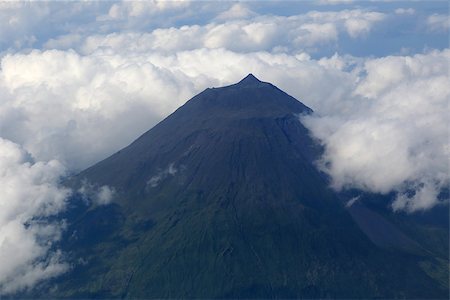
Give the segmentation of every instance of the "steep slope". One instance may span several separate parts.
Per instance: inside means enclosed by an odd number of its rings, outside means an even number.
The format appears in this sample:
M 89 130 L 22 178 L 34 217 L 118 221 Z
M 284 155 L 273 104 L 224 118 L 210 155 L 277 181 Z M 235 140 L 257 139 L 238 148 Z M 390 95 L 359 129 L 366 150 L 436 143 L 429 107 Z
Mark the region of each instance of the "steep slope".
M 71 272 L 51 283 L 51 292 L 43 292 L 47 286 L 41 287 L 42 294 L 60 297 L 201 298 L 314 298 L 318 297 L 355 298 L 446 298 L 449 291 L 420 268 L 424 254 L 377 247 L 354 221 L 335 193 L 328 189 L 325 176 L 316 170 L 313 163 L 322 153 L 300 121 L 297 115 L 311 113 L 310 109 L 274 86 L 260 81 L 251 74 L 237 84 L 221 88 L 208 89 L 196 96 L 129 146 L 69 180 L 68 184 L 76 189 L 87 183 L 97 186 L 108 185 L 116 190 L 114 202 L 107 206 L 88 206 L 81 197 L 72 199 L 73 207 L 66 216 L 70 223 L 62 246 L 77 264 Z

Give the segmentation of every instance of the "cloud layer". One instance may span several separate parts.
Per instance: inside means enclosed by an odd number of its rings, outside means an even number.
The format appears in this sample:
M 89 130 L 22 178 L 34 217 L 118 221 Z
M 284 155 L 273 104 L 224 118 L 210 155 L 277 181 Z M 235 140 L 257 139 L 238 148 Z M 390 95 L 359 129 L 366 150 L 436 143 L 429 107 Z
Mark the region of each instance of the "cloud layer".
M 113 33 L 102 35 L 90 35 L 86 37 L 75 34 L 64 35 L 55 39 L 51 39 L 44 45 L 48 48 L 56 48 L 61 49 L 74 48 L 87 55 L 101 48 L 110 48 L 143 52 L 156 51 L 172 52 L 197 49 L 201 48 L 214 49 L 223 48 L 238 52 L 267 51 L 279 52 L 309 50 L 314 51 L 315 47 L 327 44 L 337 44 L 340 34 L 345 34 L 353 38 L 358 38 L 366 36 L 374 26 L 385 19 L 385 14 L 357 9 L 334 12 L 321 12 L 315 11 L 304 14 L 291 16 L 256 16 L 249 18 L 254 14 L 240 4 L 233 6 L 227 11 L 219 15 L 216 20 L 224 22 L 213 22 L 202 26 L 196 25 L 155 29 L 151 32 Z

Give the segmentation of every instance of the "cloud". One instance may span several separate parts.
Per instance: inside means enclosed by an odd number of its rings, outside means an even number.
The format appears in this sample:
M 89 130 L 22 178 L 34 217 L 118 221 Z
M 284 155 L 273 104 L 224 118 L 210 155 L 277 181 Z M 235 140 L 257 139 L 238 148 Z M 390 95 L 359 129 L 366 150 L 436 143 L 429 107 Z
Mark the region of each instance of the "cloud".
M 360 196 L 356 196 L 358 197 L 354 197 L 347 201 L 345 205 L 348 208 L 352 206 L 357 202 L 360 200 Z
M 131 50 L 126 52 L 122 43 L 104 46 L 83 55 L 71 50 L 32 51 L 28 54 L 7 55 L 3 58 L 0 76 L 0 90 L 4 100 L 0 107 L 0 126 L 5 137 L 23 145 L 38 160 L 58 159 L 72 169 L 82 169 L 118 150 L 204 88 L 229 84 L 237 81 L 250 72 L 277 85 L 303 101 L 323 116 L 309 121 L 312 131 L 328 147 L 324 162 L 325 169 L 332 176 L 335 189 L 354 187 L 375 192 L 386 193 L 394 189 L 399 195 L 406 194 L 411 185 L 417 192 L 426 185 L 428 191 L 441 189 L 447 181 L 444 159 L 448 153 L 443 144 L 446 139 L 446 118 L 444 114 L 448 96 L 446 82 L 448 50 L 412 56 L 392 56 L 376 59 L 366 59 L 335 55 L 317 60 L 302 52 L 294 55 L 261 51 L 255 52 L 239 52 L 222 49 L 200 49 L 176 52 Z M 423 200 L 429 205 L 407 205 L 412 208 L 427 208 L 437 203 Z M 414 202 L 425 198 L 417 196 L 407 203 Z
M 106 205 L 111 203 L 116 194 L 115 188 L 105 185 L 99 187 L 92 184 L 84 180 L 81 187 L 77 191 L 82 197 L 86 204 L 90 205 L 92 204 L 97 206 L 100 205 Z
M 319 0 L 317 3 L 320 5 L 333 5 L 346 4 L 350 4 L 354 2 L 354 0 Z
M 105 205 L 111 203 L 112 200 L 115 193 L 114 189 L 109 187 L 110 186 L 103 185 L 105 186 L 100 187 L 95 199 L 96 200 L 96 204 L 101 205 Z
M 63 3 L 56 1 L 1 1 L 0 6 L 0 51 L 5 50 L 11 51 L 19 49 L 29 49 L 33 47 L 39 47 L 48 40 L 54 39 L 58 40 L 63 36 L 74 36 L 81 35 L 86 36 L 96 33 L 108 33 L 125 30 L 147 30 L 163 26 L 168 27 L 181 19 L 187 22 L 194 16 L 188 9 L 191 5 L 190 1 L 156 1 L 71 1 Z
M 220 13 L 216 18 L 216 20 L 223 21 L 225 20 L 238 19 L 248 18 L 257 14 L 251 10 L 245 5 L 242 3 L 234 3 L 229 9 L 225 11 Z
M 73 51 L 33 51 L 28 54 L 8 54 L 1 60 L 0 81 L 0 92 L 3 100 L 0 104 L 0 128 L 3 136 L 21 145 L 37 159 L 46 161 L 56 159 L 63 163 L 71 170 L 80 170 L 115 152 L 148 129 L 204 88 L 229 84 L 237 81 L 250 72 L 263 75 L 264 80 L 280 83 L 281 88 L 291 88 L 298 95 L 308 95 L 308 102 L 313 103 L 326 99 L 333 100 L 349 87 L 347 83 L 340 84 L 340 88 L 334 88 L 334 81 L 344 81 L 349 76 L 341 71 L 325 68 L 301 55 L 271 54 L 266 52 L 238 53 L 222 49 L 200 49 L 169 54 L 157 52 L 142 53 L 132 52 L 115 54 L 108 50 L 95 52 L 89 55 L 81 55 Z M 321 87 L 324 83 L 328 85 L 328 90 Z
M 64 223 L 48 222 L 44 218 L 57 214 L 65 208 L 65 199 L 69 194 L 69 190 L 58 187 L 59 177 L 65 174 L 65 169 L 58 161 L 40 162 L 33 162 L 30 155 L 18 145 L 0 137 L 0 262 L 0 294 L 7 294 L 31 287 L 41 281 L 58 275 L 67 270 L 68 266 L 64 261 L 62 254 L 57 250 L 53 249 L 54 242 L 58 240 Z
M 125 1 L 112 4 L 108 12 L 108 17 L 112 19 L 127 19 L 135 17 L 147 17 L 159 13 L 170 10 L 178 10 L 184 8 L 189 5 L 189 1 L 183 0 L 173 1 L 155 0 L 150 1 Z
M 39 160 L 49 160 L 56 158 L 73 170 L 86 167 L 96 161 L 101 157 L 105 157 L 134 139 L 136 135 L 146 130 L 193 95 L 194 86 L 184 74 L 174 74 L 169 70 L 161 70 L 151 62 L 151 57 L 143 56 L 134 59 L 117 55 L 102 55 L 82 56 L 72 51 L 34 51 L 28 54 L 7 55 L 1 60 L 0 81 L 0 90 L 3 100 L 0 105 L 0 125 L 2 136 L 22 145 Z M 173 99 L 171 103 L 166 100 Z
M 339 34 L 346 33 L 352 38 L 366 36 L 376 24 L 385 19 L 385 14 L 357 9 L 334 12 L 310 12 L 305 14 L 285 17 L 266 15 L 245 18 L 237 17 L 237 11 L 242 14 L 245 9 L 241 4 L 235 4 L 227 14 L 233 13 L 235 17 L 223 17 L 224 22 L 215 22 L 204 25 L 195 25 L 165 28 L 159 28 L 149 32 L 139 32 L 117 33 L 90 35 L 80 39 L 80 34 L 70 34 L 51 39 L 45 44 L 46 48 L 68 49 L 73 48 L 84 54 L 90 54 L 100 49 L 110 49 L 115 52 L 120 51 L 138 51 L 142 53 L 152 51 L 162 51 L 170 53 L 203 48 L 214 49 L 223 48 L 238 52 L 269 51 L 298 52 L 305 49 L 313 51 L 316 46 L 333 44 L 338 42 Z M 249 16 L 253 14 L 247 10 Z
M 112 2 L 112 3 L 106 13 L 97 15 L 95 25 L 102 24 L 106 31 L 111 31 L 127 29 L 144 29 L 153 27 L 156 25 L 170 24 L 172 18 L 179 19 L 179 15 L 191 5 L 191 1 L 183 0 L 176 1 L 154 0 L 149 1 L 128 1 Z
M 394 10 L 395 14 L 400 15 L 412 15 L 416 13 L 415 9 L 411 8 L 398 8 Z
M 345 95 L 353 107 L 350 111 L 344 106 L 333 111 L 329 111 L 318 117 L 307 117 L 303 120 L 325 146 L 326 151 L 320 165 L 333 178 L 333 187 L 339 190 L 343 188 L 355 188 L 383 194 L 394 190 L 399 195 L 393 205 L 394 210 L 413 211 L 427 209 L 439 203 L 437 195 L 449 184 L 448 158 L 450 154 L 448 138 L 448 108 L 450 96 L 450 87 L 448 83 L 448 61 L 450 57 L 450 49 L 411 56 L 393 56 L 366 60 L 359 76 L 354 81 L 353 93 Z
M 170 163 L 167 167 L 167 168 L 163 170 L 159 170 L 157 174 L 151 177 L 147 182 L 147 186 L 151 187 L 152 188 L 157 187 L 161 181 L 171 176 L 173 176 L 179 171 L 177 170 L 179 169 L 175 168 L 174 163 Z
M 384 13 L 372 11 L 366 11 L 359 9 L 355 9 L 353 10 L 344 10 L 336 12 L 310 12 L 306 14 L 314 20 L 322 20 L 322 22 L 332 22 L 344 27 L 351 38 L 355 38 L 367 35 L 376 23 L 382 21 L 387 17 Z
M 450 27 L 450 19 L 448 15 L 442 14 L 433 14 L 427 18 L 427 22 L 426 22 L 429 29 L 430 30 L 434 32 L 445 31 L 443 32 L 448 32 L 448 31 Z

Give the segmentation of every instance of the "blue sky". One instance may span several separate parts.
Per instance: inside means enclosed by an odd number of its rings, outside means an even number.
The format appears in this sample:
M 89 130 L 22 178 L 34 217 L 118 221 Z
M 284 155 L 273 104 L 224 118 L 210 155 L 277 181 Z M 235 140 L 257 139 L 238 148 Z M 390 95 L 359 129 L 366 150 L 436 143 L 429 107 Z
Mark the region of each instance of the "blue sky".
M 59 185 L 61 177 L 78 172 L 124 147 L 202 90 L 235 83 L 250 73 L 281 88 L 313 109 L 315 114 L 300 119 L 324 147 L 325 153 L 317 165 L 330 176 L 332 189 L 356 188 L 380 194 L 393 193 L 396 197 L 390 205 L 391 210 L 416 213 L 441 205 L 446 202 L 438 196 L 450 182 L 448 159 L 450 155 L 448 114 L 450 93 L 449 70 L 449 14 L 447 1 L 324 1 L 151 1 L 131 2 L 95 1 L 32 1 L 0 2 L 0 171 L 0 258 L 5 258 L 0 265 L 0 295 L 32 287 L 41 280 L 63 274 L 70 266 L 63 254 L 51 248 L 63 229 L 62 223 L 38 224 L 30 221 L 56 214 L 66 209 L 66 199 L 73 192 Z M 113 199 L 114 187 L 102 186 L 96 192 L 104 205 Z

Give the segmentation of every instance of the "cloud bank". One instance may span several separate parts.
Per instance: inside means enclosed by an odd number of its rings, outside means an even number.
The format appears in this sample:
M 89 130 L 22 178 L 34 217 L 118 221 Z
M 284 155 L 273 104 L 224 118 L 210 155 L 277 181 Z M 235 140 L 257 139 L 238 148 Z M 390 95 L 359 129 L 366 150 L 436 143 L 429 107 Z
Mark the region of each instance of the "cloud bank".
M 330 112 L 318 117 L 308 117 L 304 120 L 316 137 L 320 139 L 327 149 L 321 163 L 321 168 L 331 175 L 334 187 L 339 190 L 348 187 L 384 194 L 394 190 L 399 194 L 392 206 L 394 210 L 414 211 L 427 209 L 439 203 L 438 194 L 450 184 L 448 161 L 450 155 L 448 110 L 450 95 L 450 87 L 448 78 L 450 50 L 412 56 L 394 56 L 365 60 L 363 68 L 364 76 L 355 78 L 356 82 L 352 94 L 348 95 L 353 107 L 351 111 L 341 110 Z
M 279 52 L 309 50 L 314 51 L 317 46 L 337 43 L 341 33 L 356 39 L 367 35 L 376 24 L 384 20 L 386 16 L 384 13 L 367 11 L 359 9 L 334 12 L 324 12 L 314 11 L 299 15 L 289 16 L 256 16 L 250 11 L 240 4 L 236 4 L 227 11 L 219 15 L 217 20 L 225 20 L 221 22 L 214 22 L 203 25 L 195 25 L 155 29 L 150 32 L 136 32 L 126 33 L 116 32 L 108 34 L 81 36 L 77 34 L 64 35 L 48 41 L 44 47 L 61 49 L 74 48 L 84 54 L 89 54 L 99 49 L 106 48 L 137 51 L 141 52 L 156 51 L 175 52 L 203 48 L 214 49 L 223 48 L 237 52 L 272 51 Z

